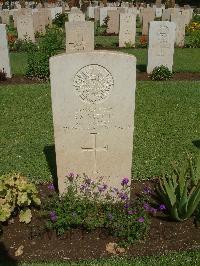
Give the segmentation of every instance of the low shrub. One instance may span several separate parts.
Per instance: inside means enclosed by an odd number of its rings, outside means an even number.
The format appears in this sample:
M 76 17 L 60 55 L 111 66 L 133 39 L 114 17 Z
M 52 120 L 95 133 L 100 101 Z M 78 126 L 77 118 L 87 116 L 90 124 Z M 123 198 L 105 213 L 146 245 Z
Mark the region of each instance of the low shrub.
M 1 70 L 0 71 L 0 81 L 5 81 L 7 79 L 7 75 L 5 71 L 3 70 L 5 69 Z
M 9 47 L 10 51 L 24 52 L 28 52 L 29 50 L 34 51 L 38 50 L 37 49 L 37 45 L 31 41 L 29 40 L 22 40 L 18 39 L 13 36 L 8 39 Z
M 138 45 L 136 46 L 139 48 L 147 48 L 148 42 L 148 36 L 144 35 L 143 35 L 141 36 L 140 36 Z
M 10 218 L 19 214 L 19 218 L 20 222 L 29 223 L 32 217 L 31 210 L 31 206 L 38 206 L 41 204 L 40 200 L 38 196 L 38 192 L 35 185 L 29 182 L 26 177 L 24 177 L 19 174 L 10 174 L 4 175 L 0 177 L 0 223 L 8 221 Z
M 91 180 L 86 176 L 81 177 L 71 174 L 67 176 L 70 181 L 66 194 L 60 197 L 54 192 L 43 208 L 43 216 L 46 217 L 46 225 L 48 229 L 54 229 L 59 235 L 72 228 L 80 228 L 88 230 L 94 230 L 98 228 L 105 228 L 113 235 L 119 238 L 122 245 L 129 245 L 138 239 L 143 238 L 148 228 L 148 217 L 143 207 L 143 205 L 139 200 L 131 204 L 128 200 L 128 196 L 127 192 L 129 189 L 129 180 L 126 178 L 123 179 L 121 184 L 122 186 L 121 191 L 120 189 L 108 187 L 101 178 L 96 181 Z M 50 189 L 54 188 L 51 184 Z
M 194 48 L 200 48 L 200 29 L 198 30 L 193 31 L 189 34 L 188 38 L 188 42 L 187 47 Z
M 55 26 L 62 28 L 66 27 L 65 26 L 65 22 L 68 21 L 68 15 L 66 14 L 57 14 L 55 18 L 52 22 Z
M 160 66 L 156 67 L 155 67 L 150 75 L 150 77 L 152 80 L 161 81 L 170 80 L 172 78 L 173 74 L 168 68 L 169 67 L 167 67 L 163 65 Z
M 49 61 L 50 57 L 55 55 L 58 54 L 61 49 L 64 49 L 64 34 L 63 30 L 55 26 L 51 28 L 48 28 L 46 33 L 45 35 L 40 41 L 37 48 L 33 47 L 28 51 L 28 65 L 26 73 L 27 76 L 33 78 L 44 79 L 48 79 L 49 77 Z
M 104 25 L 100 26 L 100 21 L 96 21 L 98 22 L 95 22 L 95 36 L 102 36 L 106 34 L 107 27 L 105 26 L 107 25 Z
M 192 216 L 200 203 L 200 163 L 197 166 L 195 171 L 191 159 L 189 159 L 189 164 L 185 167 L 181 169 L 177 169 L 177 167 L 175 167 L 172 175 L 168 177 L 163 176 L 160 180 L 160 184 L 157 190 L 160 197 L 166 206 L 170 216 L 173 220 L 180 221 L 186 220 Z

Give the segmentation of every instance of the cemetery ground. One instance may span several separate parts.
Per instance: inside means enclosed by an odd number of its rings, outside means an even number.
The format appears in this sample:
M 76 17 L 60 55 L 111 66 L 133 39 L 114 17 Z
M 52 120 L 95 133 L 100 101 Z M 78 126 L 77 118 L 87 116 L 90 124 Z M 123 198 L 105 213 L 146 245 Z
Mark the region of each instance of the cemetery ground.
M 132 175 L 134 179 L 131 185 L 131 197 L 134 201 L 148 190 L 154 191 L 155 185 L 155 179 L 163 174 L 172 175 L 172 163 L 176 161 L 181 167 L 186 164 L 188 154 L 195 158 L 199 154 L 200 144 L 199 134 L 200 128 L 199 122 L 200 116 L 200 68 L 199 49 L 193 48 L 175 49 L 174 64 L 173 69 L 175 73 L 174 80 L 158 82 L 150 81 L 146 73 L 147 57 L 147 49 L 131 48 L 116 49 L 116 36 L 96 36 L 96 49 L 112 49 L 136 55 L 137 61 L 137 79 L 135 125 L 133 149 Z M 27 225 L 20 223 L 18 216 L 3 226 L 3 233 L 0 237 L 0 265 L 6 265 L 5 261 L 15 266 L 20 262 L 26 262 L 33 266 L 35 261 L 51 261 L 48 265 L 65 265 L 70 261 L 84 260 L 76 263 L 80 265 L 134 265 L 188 265 L 198 265 L 200 258 L 199 249 L 200 245 L 199 232 L 200 228 L 198 223 L 193 217 L 181 223 L 170 220 L 166 212 L 161 211 L 144 214 L 148 217 L 146 221 L 141 220 L 147 230 L 147 234 L 124 249 L 120 247 L 111 245 L 118 242 L 118 238 L 111 235 L 103 228 L 92 231 L 81 228 L 70 230 L 61 235 L 56 234 L 54 230 L 48 230 L 44 224 L 46 220 L 41 214 L 40 210 L 34 209 L 31 223 Z M 6 81 L 0 82 L 0 95 L 2 116 L 1 129 L 1 144 L 2 150 L 0 175 L 13 171 L 19 172 L 28 177 L 30 181 L 37 185 L 42 202 L 42 206 L 48 202 L 54 192 L 49 185 L 53 182 L 55 189 L 57 184 L 56 176 L 55 153 L 50 91 L 50 83 L 27 79 L 25 75 L 27 66 L 27 54 L 20 52 L 11 52 L 11 63 L 13 78 Z M 73 261 L 68 264 L 73 266 Z M 19 255 L 15 256 L 17 251 Z
M 174 80 L 200 80 L 200 67 L 199 52 L 199 48 L 192 48 L 194 49 L 188 48 L 180 49 L 176 48 L 174 56 L 174 66 L 173 71 L 175 72 L 174 76 Z M 12 72 L 14 75 L 12 79 L 7 81 L 9 83 L 35 83 L 36 81 L 32 82 L 29 78 L 24 80 L 24 77 L 26 72 L 27 64 L 27 54 L 24 52 L 12 52 L 10 56 L 11 60 Z M 117 50 L 130 54 L 135 55 L 137 59 L 137 80 L 151 80 L 146 73 L 147 57 L 147 49 L 137 48 L 122 48 Z M 100 48 L 103 49 L 115 49 L 117 48 L 112 48 L 111 44 L 113 36 L 101 36 L 105 38 L 103 38 L 103 43 L 106 44 L 106 48 Z M 108 41 L 108 45 L 107 47 L 106 41 Z M 99 35 L 95 37 L 100 37 Z M 96 40 L 100 43 L 100 41 Z
M 193 219 L 180 223 L 170 221 L 160 213 L 151 217 L 150 229 L 144 240 L 138 241 L 125 251 L 125 259 L 105 259 L 111 257 L 113 253 L 108 253 L 105 248 L 108 243 L 118 242 L 104 230 L 98 230 L 86 233 L 79 229 L 75 229 L 61 236 L 44 230 L 43 223 L 38 211 L 34 211 L 32 223 L 28 226 L 21 223 L 16 218 L 13 224 L 3 227 L 4 233 L 1 239 L 8 249 L 3 255 L 5 259 L 14 263 L 18 261 L 27 261 L 31 263 L 39 260 L 52 260 L 59 261 L 61 257 L 66 261 L 70 260 L 104 258 L 104 260 L 94 262 L 84 261 L 80 265 L 100 264 L 107 263 L 113 265 L 130 263 L 129 256 L 131 261 L 140 265 L 147 263 L 162 265 L 169 263 L 173 265 L 179 265 L 184 262 L 199 263 L 199 252 L 184 252 L 199 249 L 200 242 L 199 235 L 199 228 L 195 226 Z M 176 160 L 181 164 L 185 163 L 186 153 L 197 154 L 200 148 L 199 131 L 200 105 L 199 101 L 200 93 L 199 89 L 200 81 L 167 81 L 163 82 L 145 81 L 137 81 L 134 143 L 133 174 L 134 178 L 142 182 L 133 181 L 132 186 L 134 195 L 142 191 L 146 186 L 153 187 L 153 183 L 146 180 L 157 178 L 164 172 L 170 174 L 172 168 L 171 163 Z M 1 134 L 3 153 L 1 160 L 1 174 L 10 172 L 12 170 L 22 173 L 30 178 L 38 186 L 43 203 L 48 198 L 49 192 L 47 184 L 52 181 L 52 175 L 55 179 L 55 156 L 53 134 L 53 129 L 49 83 L 33 84 L 9 84 L 5 82 L 0 85 L 2 113 L 6 123 L 1 123 Z M 12 67 L 17 76 L 23 75 L 26 62 L 25 55 L 11 54 Z M 177 253 L 165 256 L 155 257 L 133 258 L 138 256 L 160 255 L 172 251 L 180 251 L 184 253 Z M 23 254 L 18 258 L 13 256 L 15 251 L 20 245 L 24 246 Z M 193 69 L 194 73 L 199 71 L 198 61 L 194 67 L 188 55 L 191 66 L 187 65 L 188 70 Z M 145 57 L 143 52 L 143 58 L 139 56 L 141 64 L 145 64 Z M 179 58 L 183 69 L 187 71 L 184 62 Z M 56 261 L 54 265 L 62 265 Z M 188 49 L 188 53 L 193 50 Z

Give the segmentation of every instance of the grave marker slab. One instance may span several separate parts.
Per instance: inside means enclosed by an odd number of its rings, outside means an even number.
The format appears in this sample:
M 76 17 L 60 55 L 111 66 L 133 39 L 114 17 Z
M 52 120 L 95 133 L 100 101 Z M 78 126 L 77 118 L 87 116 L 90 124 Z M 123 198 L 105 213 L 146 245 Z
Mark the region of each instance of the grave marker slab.
M 174 22 L 162 21 L 153 21 L 155 22 L 150 22 L 149 37 L 148 58 L 148 60 L 147 73 L 151 73 L 155 67 L 162 65 L 167 66 L 172 72 L 173 60 L 174 48 L 175 36 L 175 32 L 176 26 Z
M 5 72 L 6 73 L 8 78 L 11 78 L 10 61 L 9 57 L 8 42 L 7 38 L 6 25 L 4 24 L 0 24 L 0 70 Z
M 176 25 L 176 37 L 175 42 L 176 46 L 180 47 L 184 47 L 185 31 L 185 19 L 183 14 L 180 13 L 175 15 L 173 13 L 171 16 L 171 21 L 175 23 Z
M 102 176 L 107 184 L 119 188 L 123 176 L 131 177 L 132 155 L 134 120 L 135 95 L 136 79 L 136 60 L 134 56 L 116 52 L 100 51 L 93 51 L 95 52 L 67 54 L 55 56 L 50 59 L 51 87 L 54 128 L 58 182 L 60 194 L 64 193 L 67 187 L 66 182 L 66 175 L 71 172 L 79 174 L 84 173 L 93 179 Z
M 126 47 L 126 44 L 130 44 L 130 45 L 134 46 L 135 42 L 136 28 L 136 15 L 128 13 L 121 13 L 120 16 L 120 23 L 119 40 L 119 47 Z
M 69 53 L 80 51 L 85 52 L 93 51 L 94 49 L 94 22 L 86 21 L 82 22 L 67 22 L 65 23 L 66 37 L 66 52 Z

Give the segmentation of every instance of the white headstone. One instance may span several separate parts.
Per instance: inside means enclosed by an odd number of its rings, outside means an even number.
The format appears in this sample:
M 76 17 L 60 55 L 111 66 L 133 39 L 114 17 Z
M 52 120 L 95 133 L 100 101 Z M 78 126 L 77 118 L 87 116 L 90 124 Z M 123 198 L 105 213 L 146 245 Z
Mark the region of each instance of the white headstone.
M 50 59 L 51 88 L 54 128 L 58 182 L 59 190 L 62 195 L 66 190 L 66 174 L 72 172 L 79 174 L 84 173 L 93 179 L 102 176 L 105 182 L 110 185 L 120 188 L 120 182 L 124 176 L 131 178 L 132 154 L 133 140 L 136 78 L 136 60 L 134 56 L 116 52 L 100 51 L 93 52 L 68 54 L 55 56 Z
M 134 46 L 135 44 L 136 26 L 136 15 L 132 14 L 125 13 L 121 13 L 120 16 L 120 23 L 119 40 L 119 47 L 126 47 L 127 44 Z
M 76 11 L 78 12 L 70 12 L 68 15 L 68 21 L 71 22 L 85 21 L 85 14 L 84 14 L 80 11 Z
M 31 15 L 19 15 L 17 19 L 17 25 L 18 39 L 25 40 L 29 40 L 33 42 L 35 42 L 34 28 L 33 21 L 33 16 Z
M 8 43 L 7 38 L 6 25 L 4 24 L 0 24 L 0 71 L 4 71 L 5 72 L 7 77 L 10 78 L 11 78 L 10 62 L 9 58 Z
M 176 27 L 175 23 L 166 21 L 153 21 L 155 22 L 150 22 L 149 37 L 148 58 L 148 60 L 147 73 L 151 73 L 155 67 L 162 65 L 166 66 L 171 70 L 172 70 L 173 62 L 174 46 L 175 40 L 175 31 Z
M 103 7 L 101 8 L 100 9 L 100 26 L 104 25 L 105 20 L 107 17 L 107 12 L 108 8 L 107 7 Z
M 94 49 L 94 22 L 86 21 L 82 22 L 66 22 L 65 24 L 66 38 L 66 52 L 68 53 L 84 51 L 85 52 L 93 51 Z
M 180 14 L 172 15 L 171 16 L 171 21 L 175 23 L 176 25 L 176 37 L 175 42 L 176 46 L 180 47 L 184 47 L 185 31 L 185 19 L 183 14 L 179 13 Z

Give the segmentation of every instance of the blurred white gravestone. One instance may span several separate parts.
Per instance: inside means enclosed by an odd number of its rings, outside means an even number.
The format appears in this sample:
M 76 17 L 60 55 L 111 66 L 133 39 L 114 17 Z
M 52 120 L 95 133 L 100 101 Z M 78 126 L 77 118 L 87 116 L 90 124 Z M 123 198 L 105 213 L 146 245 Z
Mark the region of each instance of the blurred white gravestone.
M 8 44 L 6 28 L 6 25 L 4 24 L 0 24 L 0 71 L 4 71 L 5 72 L 7 77 L 10 78 L 11 78 L 10 61 L 9 57 Z
M 93 52 L 66 54 L 53 57 L 50 60 L 51 93 L 52 101 L 56 155 L 58 182 L 59 190 L 62 195 L 66 190 L 66 175 L 71 172 L 80 174 L 84 173 L 93 179 L 102 176 L 107 184 L 119 188 L 123 176 L 131 177 L 134 117 L 136 78 L 136 60 L 134 56 L 116 52 L 100 51 Z
M 175 23 L 176 25 L 176 37 L 175 42 L 176 46 L 180 47 L 184 47 L 185 31 L 185 19 L 183 14 L 180 13 L 175 15 L 173 13 L 171 16 L 171 21 Z
M 66 22 L 65 24 L 66 38 L 66 52 L 69 53 L 80 51 L 84 51 L 86 52 L 93 51 L 94 49 L 94 22 L 86 21 L 82 21 L 84 22 Z
M 147 73 L 151 73 L 155 67 L 162 65 L 166 66 L 167 67 L 172 71 L 173 61 L 174 48 L 175 38 L 175 31 L 176 27 L 175 23 L 166 21 L 153 21 L 155 22 L 150 22 L 149 37 L 148 58 L 148 60 Z
M 135 14 L 127 13 L 121 13 L 120 16 L 120 24 L 119 41 L 119 47 L 126 47 L 126 45 L 134 46 L 135 44 L 136 26 L 136 16 Z
M 29 40 L 33 42 L 35 42 L 34 27 L 33 21 L 33 17 L 34 16 L 26 14 L 28 15 L 19 15 L 17 18 L 17 25 L 18 39 L 25 40 Z

